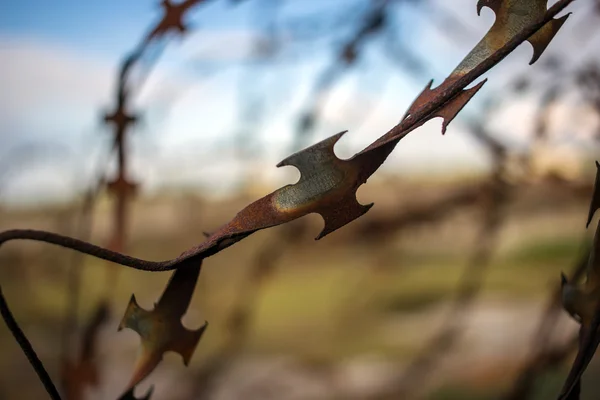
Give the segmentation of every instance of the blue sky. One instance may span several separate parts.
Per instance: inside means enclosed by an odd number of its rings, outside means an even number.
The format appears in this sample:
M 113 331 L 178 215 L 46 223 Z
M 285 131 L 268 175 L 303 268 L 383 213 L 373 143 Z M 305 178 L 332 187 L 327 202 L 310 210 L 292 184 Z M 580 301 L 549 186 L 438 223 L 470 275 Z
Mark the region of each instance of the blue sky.
M 214 0 L 198 6 L 186 19 L 195 30 L 183 39 L 172 40 L 134 103 L 143 115 L 143 122 L 136 128 L 130 143 L 133 153 L 132 172 L 147 190 L 173 184 L 209 187 L 214 191 L 227 190 L 249 167 L 233 157 L 230 144 L 240 128 L 240 89 L 264 101 L 264 115 L 256 115 L 253 137 L 259 140 L 260 155 L 252 164 L 264 177 L 285 181 L 295 173 L 275 168 L 275 164 L 289 153 L 292 133 L 299 113 L 317 77 L 331 60 L 335 43 L 354 29 L 352 23 L 332 29 L 326 24 L 349 18 L 366 8 L 369 0 L 287 0 L 278 15 L 285 21 L 304 21 L 308 15 L 318 15 L 322 25 L 307 25 L 305 33 L 324 37 L 316 42 L 288 43 L 290 32 L 283 31 L 283 50 L 276 62 L 264 66 L 241 63 L 252 45 L 265 36 L 265 23 L 260 20 L 278 0 L 246 0 L 235 6 L 232 1 Z M 158 1 L 89 0 L 77 1 L 22 0 L 1 2 L 0 9 L 0 101 L 0 162 L 21 146 L 38 147 L 33 156 L 20 158 L 9 171 L 0 172 L 0 200 L 21 201 L 76 193 L 89 178 L 107 146 L 110 134 L 99 122 L 99 116 L 110 107 L 118 63 L 160 15 Z M 414 78 L 396 66 L 380 51 L 385 42 L 379 38 L 368 45 L 365 57 L 335 85 L 314 141 L 349 128 L 337 154 L 347 158 L 396 124 L 412 100 L 427 82 L 427 78 Z M 394 32 L 403 36 L 406 45 L 425 58 L 432 70 L 427 73 L 439 83 L 486 31 L 494 18 L 490 11 L 477 18 L 473 0 L 458 0 L 451 10 L 443 0 L 433 2 L 467 23 L 462 40 L 457 41 L 434 28 L 435 21 L 409 8 L 398 9 L 393 20 Z M 385 167 L 389 171 L 448 170 L 448 165 L 485 166 L 485 157 L 456 121 L 443 138 L 439 132 L 439 121 L 431 121 L 416 134 L 409 135 Z M 513 64 L 525 70 L 531 49 L 522 48 L 505 62 L 510 65 L 494 76 L 506 75 Z M 477 100 L 463 112 L 470 113 L 477 107 Z

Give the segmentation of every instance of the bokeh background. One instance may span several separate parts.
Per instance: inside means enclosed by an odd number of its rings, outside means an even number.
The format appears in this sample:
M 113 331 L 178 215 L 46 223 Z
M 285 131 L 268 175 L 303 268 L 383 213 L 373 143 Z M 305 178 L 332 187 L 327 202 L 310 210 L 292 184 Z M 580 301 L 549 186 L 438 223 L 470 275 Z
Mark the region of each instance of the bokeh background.
M 207 319 L 210 324 L 187 369 L 173 352 L 138 389 L 140 395 L 153 384 L 155 399 L 325 399 L 547 399 L 556 396 L 574 355 L 577 324 L 561 311 L 556 295 L 561 272 L 574 273 L 585 257 L 592 234 L 584 229 L 600 145 L 600 2 L 579 0 L 569 8 L 573 14 L 538 62 L 530 67 L 531 46 L 525 43 L 487 75 L 489 81 L 441 136 L 441 119 L 433 120 L 404 138 L 387 162 L 358 192 L 359 202 L 376 204 L 368 214 L 320 241 L 313 241 L 323 224 L 316 214 L 257 234 L 206 260 L 184 324 L 195 329 Z M 475 0 L 205 0 L 185 12 L 186 31 L 168 30 L 155 35 L 131 72 L 127 108 L 138 120 L 125 130 L 121 169 L 114 127 L 103 118 L 117 107 L 119 69 L 161 20 L 163 11 L 157 1 L 53 1 L 4 1 L 0 6 L 0 229 L 37 228 L 79 237 L 153 261 L 172 258 L 199 242 L 252 201 L 299 178 L 298 170 L 274 166 L 288 155 L 342 130 L 350 130 L 334 150 L 341 159 L 350 157 L 394 126 L 431 78 L 438 85 L 490 28 L 495 16 L 487 7 L 478 18 Z M 132 292 L 147 310 L 157 301 L 170 274 L 136 272 L 45 245 L 10 242 L 0 250 L 0 280 L 12 310 L 57 383 L 64 381 L 64 360 L 76 360 L 87 337 L 95 344 L 91 362 L 101 370 L 97 385 L 85 385 L 83 399 L 116 399 L 125 387 L 134 364 L 139 340 L 134 331 L 116 331 Z M 0 399 L 45 399 L 43 389 L 6 327 L 0 327 Z M 585 376 L 583 399 L 598 399 L 600 364 L 594 361 Z M 124 197 L 104 184 L 119 175 L 139 185 L 135 196 Z M 108 318 L 88 329 L 102 301 L 110 304 Z

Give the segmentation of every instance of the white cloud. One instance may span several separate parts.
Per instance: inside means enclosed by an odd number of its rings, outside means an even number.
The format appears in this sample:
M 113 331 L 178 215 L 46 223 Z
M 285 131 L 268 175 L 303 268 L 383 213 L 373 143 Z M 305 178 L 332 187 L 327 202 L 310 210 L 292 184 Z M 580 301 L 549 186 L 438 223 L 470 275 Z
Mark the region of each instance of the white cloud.
M 81 51 L 33 37 L 0 36 L 0 116 L 2 123 L 0 127 L 0 157 L 7 159 L 6 152 L 17 151 L 25 144 L 37 143 L 42 147 L 54 143 L 75 149 L 67 155 L 68 160 L 62 160 L 58 169 L 54 167 L 54 158 L 49 158 L 44 162 L 20 163 L 21 172 L 14 174 L 14 182 L 4 184 L 7 188 L 3 193 L 10 198 L 39 196 L 42 192 L 54 197 L 57 191 L 65 191 L 64 185 L 56 185 L 56 179 L 48 179 L 51 170 L 58 177 L 62 176 L 68 181 L 69 170 L 81 180 L 85 180 L 86 174 L 81 172 L 94 168 L 98 151 L 111 137 L 101 122 L 101 114 L 108 110 L 113 101 L 118 60 L 111 60 L 96 57 Z M 147 106 L 170 96 L 187 85 L 175 76 L 170 78 L 159 71 L 149 79 L 148 91 L 134 103 Z M 161 90 L 152 90 L 159 82 Z M 72 192 L 73 185 L 69 184 L 68 192 Z
M 74 181 L 81 180 L 83 168 L 77 167 L 86 157 L 77 145 L 84 139 L 90 140 L 90 129 L 99 118 L 99 105 L 107 102 L 110 94 L 110 79 L 111 69 L 108 63 L 85 54 L 78 53 L 66 47 L 31 37 L 0 36 L 0 110 L 0 156 L 4 162 L 13 164 L 8 153 L 23 152 L 34 144 L 38 147 L 23 155 L 3 182 L 3 199 L 10 198 L 27 199 L 38 198 L 44 193 L 55 198 L 61 193 L 72 192 Z M 60 155 L 52 156 L 55 148 L 77 149 Z M 50 152 L 49 156 L 38 157 L 45 152 Z
M 33 37 L 0 36 L 0 108 L 0 158 L 7 158 L 5 153 L 19 149 L 23 143 L 39 143 L 41 148 L 51 143 L 62 144 L 74 149 L 57 165 L 53 157 L 30 163 L 20 163 L 16 172 L 4 178 L 2 200 L 19 201 L 28 198 L 50 197 L 58 198 L 77 187 L 73 181 L 85 184 L 97 162 L 98 153 L 109 143 L 110 133 L 101 122 L 101 115 L 112 106 L 118 60 L 99 58 L 65 46 Z M 235 113 L 235 83 L 230 74 L 223 74 L 214 80 L 205 80 L 180 73 L 175 62 L 181 56 L 176 49 L 172 54 L 166 54 L 151 73 L 140 94 L 134 98 L 133 108 L 140 111 L 141 123 L 132 134 L 130 146 L 133 152 L 131 173 L 144 183 L 144 187 L 159 185 L 173 179 L 173 171 L 177 171 L 176 181 L 184 182 L 194 180 L 207 162 L 197 154 L 209 154 L 204 145 L 230 133 Z M 224 177 L 230 177 L 231 171 L 222 171 Z M 73 179 L 63 176 L 71 173 L 78 176 Z M 157 119 L 156 114 L 162 112 L 163 116 Z M 66 186 L 57 181 L 70 182 Z M 58 179 L 49 179 L 52 174 Z
M 270 54 L 270 52 L 276 50 L 276 44 L 271 41 L 269 37 L 256 30 L 247 29 L 211 30 L 204 30 L 200 29 L 189 36 L 181 46 L 180 53 L 192 61 L 209 62 L 220 62 L 225 63 L 238 62 L 246 60 L 252 55 L 257 56 Z
M 184 40 L 172 42 L 152 73 L 135 105 L 140 108 L 144 121 L 132 142 L 135 159 L 132 170 L 148 188 L 167 182 L 208 182 L 210 166 L 211 182 L 226 186 L 240 166 L 231 166 L 231 155 L 224 149 L 209 149 L 205 144 L 228 139 L 238 124 L 237 96 L 240 82 L 235 70 L 230 68 L 209 78 L 192 76 L 182 67 L 199 60 L 229 65 L 245 58 L 254 44 L 266 41 L 260 32 L 248 29 L 212 30 L 200 29 Z M 100 127 L 100 115 L 112 102 L 118 59 L 100 58 L 72 48 L 33 37 L 0 36 L 0 121 L 0 151 L 19 140 L 72 141 L 80 152 L 78 162 L 92 163 L 84 148 L 92 141 L 98 145 L 110 137 L 93 128 Z M 397 77 L 393 77 L 380 88 L 362 86 L 357 88 L 351 78 L 342 80 L 332 94 L 324 110 L 319 137 L 323 138 L 344 129 L 350 130 L 335 151 L 342 157 L 349 157 L 380 136 L 397 123 L 419 89 Z M 484 165 L 484 155 L 461 127 L 460 117 L 450 125 L 447 136 L 441 136 L 439 119 L 420 128 L 403 140 L 384 168 L 402 172 L 445 170 L 458 163 Z M 312 86 L 312 79 L 319 69 L 310 64 L 320 60 L 319 55 L 311 54 L 304 66 L 292 65 L 291 74 L 266 72 L 277 78 L 268 81 L 270 85 L 290 85 L 281 101 L 282 106 L 257 133 L 266 142 L 263 146 L 268 153 L 263 160 L 271 169 L 265 176 L 281 176 L 274 166 L 282 157 L 295 124 L 297 106 Z M 426 52 L 445 62 L 438 68 L 448 74 L 453 68 L 449 60 L 458 62 L 473 42 L 450 47 L 447 40 L 433 30 L 423 28 Z M 487 11 L 478 19 L 471 1 L 461 0 L 461 6 L 444 7 L 472 25 L 473 41 L 483 35 L 493 20 L 493 15 Z M 533 103 L 512 104 L 499 123 L 509 120 L 517 136 L 530 131 Z M 473 102 L 493 89 L 490 84 L 516 72 L 509 59 Z M 557 125 L 574 127 L 571 119 L 577 110 L 561 108 L 556 113 Z M 519 63 L 519 70 L 526 70 L 531 52 L 523 45 L 511 58 Z M 553 49 L 568 47 L 569 40 L 562 31 Z M 581 131 L 584 118 L 577 118 L 577 132 Z M 368 110 L 368 121 L 359 123 L 364 112 Z M 274 91 L 274 87 L 265 87 L 265 96 Z M 36 185 L 52 180 L 35 178 Z M 470 104 L 462 113 L 469 112 L 476 104 Z M 469 4 L 468 12 L 463 12 L 462 3 Z M 565 28 L 575 30 L 576 24 L 570 23 Z M 161 108 L 169 111 L 156 118 Z M 18 183 L 20 190 L 28 185 Z M 22 175 L 31 177 L 33 172 Z
M 3 114 L 22 123 L 29 124 L 36 128 L 41 128 L 40 135 L 47 123 L 67 121 L 71 124 L 84 121 L 91 116 L 98 105 L 107 102 L 110 94 L 112 66 L 105 62 L 52 43 L 45 43 L 33 38 L 0 37 L 0 57 L 3 61 L 0 65 L 0 85 L 3 89 L 0 96 L 0 109 Z

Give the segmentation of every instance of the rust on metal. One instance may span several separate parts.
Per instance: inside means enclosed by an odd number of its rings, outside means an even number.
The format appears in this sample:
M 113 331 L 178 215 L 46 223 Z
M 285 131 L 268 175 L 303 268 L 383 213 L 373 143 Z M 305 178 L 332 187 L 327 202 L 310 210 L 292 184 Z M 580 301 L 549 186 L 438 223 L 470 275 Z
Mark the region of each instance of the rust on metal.
M 404 136 L 433 118 L 444 117 L 444 130 L 447 125 L 481 87 L 483 81 L 470 89 L 466 88 L 503 59 L 524 41 L 529 41 L 534 47 L 533 62 L 539 57 L 568 16 L 556 19 L 557 14 L 575 0 L 560 0 L 547 10 L 546 0 L 490 0 L 478 2 L 478 11 L 486 5 L 496 12 L 496 21 L 484 38 L 439 87 L 431 90 L 431 85 L 418 97 L 407 116 L 397 125 L 351 159 L 341 160 L 335 156 L 333 148 L 345 131 L 284 159 L 278 166 L 293 165 L 300 169 L 301 179 L 295 184 L 286 186 L 254 202 L 242 210 L 228 223 L 213 233 L 200 244 L 171 260 L 155 262 L 135 258 L 71 238 L 42 231 L 22 230 L 8 231 L 0 234 L 0 243 L 15 239 L 31 239 L 59 245 L 140 270 L 157 271 L 177 269 L 154 311 L 142 310 L 133 296 L 120 327 L 129 327 L 142 336 L 142 352 L 130 383 L 130 389 L 147 376 L 160 361 L 164 352 L 169 350 L 179 352 L 187 363 L 206 325 L 192 333 L 181 325 L 181 317 L 187 309 L 200 269 L 201 260 L 217 253 L 259 230 L 286 223 L 311 213 L 319 213 L 326 223 L 317 240 L 365 214 L 373 204 L 361 205 L 356 198 L 356 191 L 383 163 Z M 172 29 L 183 33 L 186 29 L 182 21 L 183 10 L 174 8 L 198 4 L 199 0 L 188 0 L 176 6 L 169 1 L 164 1 L 165 16 L 137 50 L 125 60 L 120 74 L 119 95 L 124 95 L 129 68 L 141 57 L 142 51 L 151 39 L 163 35 Z M 53 385 L 42 365 L 34 356 L 29 358 L 48 389 Z M 11 328 L 26 354 L 32 355 L 31 347 L 17 328 Z M 119 123 L 127 120 L 124 113 L 107 119 Z M 115 184 L 114 188 L 127 188 L 127 178 Z M 600 313 L 596 313 L 591 325 L 600 324 Z
M 149 41 L 153 39 L 164 35 L 171 31 L 175 31 L 180 34 L 185 34 L 188 30 L 183 18 L 187 11 L 192 7 L 200 3 L 205 0 L 186 0 L 182 2 L 174 3 L 170 0 L 164 0 L 160 3 L 164 13 L 160 21 L 152 31 L 148 35 L 146 40 Z
M 141 336 L 141 353 L 128 386 L 128 390 L 134 387 L 150 374 L 162 359 L 164 352 L 171 351 L 179 353 L 183 358 L 183 362 L 187 366 L 200 339 L 207 326 L 206 322 L 201 328 L 194 331 L 186 329 L 182 324 L 181 319 L 186 312 L 190 303 L 201 268 L 201 264 L 191 262 L 190 266 L 176 270 L 172 275 L 162 296 L 152 311 L 147 311 L 139 306 L 133 294 L 124 316 L 119 326 L 119 330 L 126 328 L 132 329 Z
M 301 172 L 301 178 L 296 184 L 285 186 L 251 204 L 238 213 L 230 222 L 213 233 L 198 247 L 181 255 L 180 259 L 188 258 L 201 253 L 208 252 L 215 248 L 232 244 L 239 238 L 258 230 L 286 223 L 311 213 L 319 213 L 323 218 L 326 224 L 317 239 L 321 238 L 366 213 L 372 205 L 361 205 L 356 199 L 356 191 L 362 183 L 361 159 L 340 160 L 334 153 L 334 144 L 347 132 L 344 131 L 322 141 L 283 160 L 278 166 L 294 166 Z
M 138 193 L 138 184 L 129 177 L 127 171 L 128 164 L 127 135 L 129 128 L 138 121 L 138 116 L 129 112 L 127 105 L 132 91 L 128 88 L 130 72 L 139 61 L 151 42 L 158 39 L 173 29 L 182 35 L 187 31 L 183 19 L 188 10 L 203 0 L 188 0 L 175 4 L 168 0 L 164 0 L 161 4 L 163 9 L 163 16 L 151 31 L 145 36 L 136 50 L 124 59 L 119 70 L 116 104 L 114 111 L 104 116 L 104 122 L 114 128 L 114 149 L 117 154 L 117 172 L 115 178 L 107 184 L 108 190 L 114 196 L 113 229 L 108 248 L 122 253 L 126 247 L 130 200 Z M 179 274 L 174 273 L 172 278 L 155 310 L 149 312 L 139 307 L 133 294 L 120 328 L 128 327 L 138 332 L 142 338 L 142 354 L 131 379 L 129 398 L 125 393 L 124 398 L 134 399 L 133 388 L 152 371 L 162 358 L 162 352 L 169 350 L 178 351 L 183 357 L 186 365 L 204 329 L 194 332 L 187 331 L 181 324 L 180 318 L 185 312 L 191 298 L 200 269 L 199 265 Z M 107 281 L 107 288 L 113 288 L 116 283 L 116 271 L 111 268 Z M 189 282 L 181 282 L 184 275 Z M 171 292 L 182 289 L 178 294 Z M 151 390 L 146 397 L 150 398 Z
M 466 105 L 471 99 L 481 88 L 485 84 L 486 80 L 484 80 L 472 88 L 466 89 L 461 92 L 451 100 L 447 102 L 445 106 L 437 110 L 432 114 L 431 118 L 439 117 L 443 118 L 442 129 L 442 134 L 445 134 L 448 125 Z M 421 108 L 435 97 L 442 88 L 441 86 L 434 89 L 430 89 L 433 83 L 432 79 L 423 91 L 411 105 L 407 113 L 405 118 Z
M 484 37 L 458 66 L 450 76 L 463 75 L 471 70 L 483 60 L 491 56 L 514 38 L 526 27 L 544 20 L 547 12 L 547 0 L 479 0 L 476 8 L 479 15 L 483 7 L 489 7 L 496 15 L 496 20 L 488 32 Z M 526 40 L 533 46 L 534 52 L 530 64 L 534 63 L 539 58 L 555 35 L 569 16 L 568 14 L 557 19 L 553 19 L 546 23 L 541 29 Z
M 451 86 L 455 85 L 460 78 L 471 72 L 488 59 L 493 58 L 496 53 L 512 41 L 528 26 L 543 21 L 548 10 L 546 0 L 480 0 L 477 5 L 477 11 L 479 15 L 483 7 L 489 7 L 496 15 L 496 19 L 493 25 L 484 37 L 460 63 L 445 81 L 438 87 L 431 89 L 433 82 L 432 80 L 410 107 L 406 115 L 411 115 L 422 108 L 433 100 L 444 95 Z M 477 92 L 485 82 L 484 80 L 473 88 L 462 90 L 439 109 L 435 110 L 424 119 L 421 124 L 435 117 L 443 117 L 442 133 L 444 134 L 449 123 Z M 526 40 L 532 44 L 534 51 L 530 64 L 534 63 L 541 55 L 570 14 L 568 14 L 558 19 L 553 19 L 548 22 L 537 32 Z
M 504 58 L 514 48 L 553 21 L 564 21 L 567 16 L 555 20 L 554 16 L 573 0 L 566 0 L 556 4 L 549 10 L 538 0 L 498 0 L 478 3 L 478 10 L 487 5 L 497 12 L 497 18 L 493 26 L 483 39 L 455 70 L 439 87 L 431 90 L 431 83 L 415 101 L 401 122 L 365 149 L 348 160 L 338 160 L 333 151 L 333 145 L 345 132 L 340 133 L 291 156 L 278 165 L 295 165 L 303 176 L 297 184 L 286 186 L 260 199 L 243 209 L 228 223 L 209 236 L 203 243 L 181 254 L 174 262 L 179 262 L 193 257 L 204 258 L 214 254 L 235 243 L 256 231 L 285 223 L 311 213 L 319 213 L 325 221 L 325 227 L 317 237 L 321 238 L 364 214 L 372 205 L 360 205 L 356 199 L 356 191 L 381 165 L 404 136 L 431 119 L 439 116 L 444 118 L 443 130 L 449 123 L 483 85 L 484 81 L 467 90 L 465 87 Z M 549 43 L 554 36 L 546 33 L 545 40 Z M 535 29 L 536 24 L 541 24 L 539 28 Z
M 478 12 L 485 6 L 491 8 L 496 14 L 496 19 L 493 25 L 484 37 L 445 80 L 441 85 L 433 89 L 427 88 L 415 102 L 423 106 L 414 108 L 402 122 L 380 138 L 366 149 L 368 150 L 386 143 L 397 141 L 413 130 L 436 116 L 445 116 L 443 109 L 449 107 L 461 109 L 472 96 L 462 94 L 465 87 L 503 59 L 524 41 L 529 41 L 534 47 L 534 55 L 530 64 L 537 60 L 566 20 L 569 14 L 557 19 L 553 18 L 569 4 L 574 0 L 566 0 L 558 3 L 548 9 L 546 0 L 480 0 L 477 6 Z M 452 103 L 457 96 L 462 97 L 463 102 Z
M 138 119 L 137 115 L 131 114 L 124 110 L 125 105 L 122 101 L 112 113 L 106 113 L 103 119 L 105 123 L 115 125 L 117 132 L 120 132 L 121 134 L 117 136 L 115 141 L 117 144 L 122 136 L 122 132 L 125 132 L 128 127 L 132 124 L 136 123 Z
M 114 126 L 114 149 L 117 154 L 118 164 L 116 176 L 108 185 L 109 192 L 115 196 L 115 200 L 113 216 L 114 220 L 114 229 L 108 247 L 116 251 L 123 252 L 125 248 L 127 223 L 129 212 L 129 201 L 137 194 L 138 184 L 130 179 L 127 173 L 128 159 L 128 153 L 126 149 L 128 129 L 138 121 L 138 116 L 128 111 L 127 106 L 132 91 L 128 88 L 130 72 L 141 59 L 144 52 L 151 43 L 171 31 L 175 30 L 181 35 L 185 34 L 188 30 L 183 22 L 185 14 L 194 6 L 202 2 L 204 0 L 188 0 L 174 4 L 169 0 L 164 0 L 161 4 L 163 11 L 163 15 L 159 21 L 143 39 L 135 50 L 123 60 L 119 73 L 118 85 L 116 93 L 116 105 L 114 110 L 104 116 L 104 123 Z M 109 285 L 114 284 L 114 278 L 109 280 Z

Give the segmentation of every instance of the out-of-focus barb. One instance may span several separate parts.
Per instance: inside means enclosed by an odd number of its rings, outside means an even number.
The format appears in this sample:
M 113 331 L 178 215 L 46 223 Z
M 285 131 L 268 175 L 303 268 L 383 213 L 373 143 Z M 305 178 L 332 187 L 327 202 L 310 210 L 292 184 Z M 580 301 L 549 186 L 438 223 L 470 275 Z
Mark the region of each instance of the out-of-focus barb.
M 594 186 L 593 194 L 590 206 L 588 217 L 586 224 L 586 228 L 589 226 L 596 212 L 600 207 L 600 164 L 597 160 L 595 163 L 596 164 L 597 172 L 596 178 Z
M 593 357 L 600 342 L 600 336 L 598 330 L 600 325 L 600 224 L 599 222 L 596 232 L 586 271 L 586 281 L 582 284 L 568 281 L 565 277 L 561 275 L 562 287 L 562 300 L 564 309 L 581 325 L 579 334 L 580 338 L 579 348 L 575 359 L 561 391 L 559 400 L 565 400 L 574 398 L 572 392 L 581 385 L 580 379 Z M 596 161 L 596 180 L 589 213 L 587 226 L 591 221 L 598 207 L 598 199 L 600 195 L 600 164 Z
M 205 0 L 188 0 L 173 3 L 171 0 L 164 0 L 160 3 L 164 13 L 160 21 L 152 31 L 151 31 L 146 38 L 146 42 L 164 35 L 172 31 L 182 34 L 186 33 L 189 29 L 187 24 L 184 21 L 185 14 L 194 6 L 204 1 Z
M 134 393 L 134 388 L 132 388 L 123 394 L 118 400 L 150 400 L 151 397 L 153 393 L 154 388 L 155 387 L 151 386 L 143 397 L 137 398 Z
M 96 387 L 100 381 L 97 354 L 97 348 L 99 331 L 109 318 L 109 309 L 108 304 L 101 302 L 97 307 L 83 334 L 79 358 L 76 362 L 66 361 L 63 366 L 63 370 L 61 375 L 63 379 L 63 385 L 65 392 L 65 396 L 67 400 L 80 400 L 84 399 L 84 393 L 87 387 Z
M 481 86 L 483 82 L 469 88 L 480 76 L 492 68 L 526 40 L 534 45 L 534 61 L 539 57 L 567 17 L 555 20 L 556 16 L 575 0 L 559 0 L 548 10 L 544 0 L 497 0 L 479 3 L 479 9 L 486 4 L 498 13 L 496 21 L 486 36 L 441 85 L 433 89 L 429 88 L 420 95 L 401 122 L 373 143 L 350 159 L 342 160 L 335 156 L 333 147 L 344 131 L 285 159 L 280 165 L 294 165 L 301 171 L 301 179 L 297 184 L 285 186 L 251 204 L 239 212 L 234 219 L 215 232 L 202 243 L 171 260 L 155 262 L 135 258 L 79 240 L 42 231 L 14 230 L 0 233 L 0 245 L 9 240 L 22 239 L 34 240 L 58 245 L 137 269 L 151 271 L 177 270 L 155 309 L 151 312 L 141 309 L 133 298 L 121 326 L 135 329 L 142 337 L 142 354 L 132 378 L 129 389 L 146 377 L 159 362 L 164 352 L 170 350 L 177 351 L 188 361 L 204 329 L 191 332 L 182 327 L 180 319 L 187 308 L 200 270 L 200 261 L 219 252 L 259 230 L 286 223 L 311 213 L 319 213 L 325 221 L 325 226 L 317 238 L 321 238 L 351 222 L 367 212 L 371 205 L 361 205 L 356 198 L 356 192 L 385 161 L 400 140 L 414 130 L 435 117 L 442 116 L 447 124 Z M 45 370 L 23 334 L 5 319 L 35 369 L 42 377 Z M 149 37 L 160 36 L 173 27 L 180 31 L 185 31 L 178 13 L 167 7 L 167 17 L 170 12 L 177 17 L 152 32 Z M 124 62 L 128 69 L 142 53 L 138 50 Z M 494 212 L 489 226 L 497 224 Z M 375 29 L 381 22 L 376 21 L 368 29 Z M 127 77 L 127 68 L 123 67 L 121 77 Z M 121 89 L 125 88 L 125 79 L 121 79 Z M 195 4 L 199 1 L 187 1 L 182 4 Z

